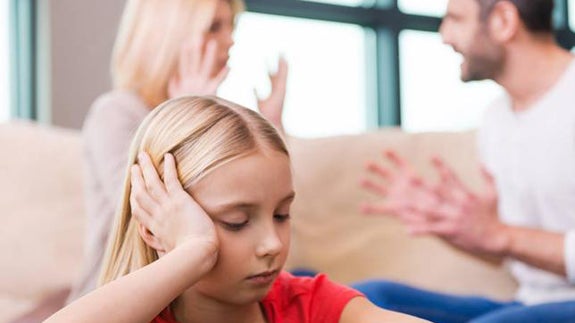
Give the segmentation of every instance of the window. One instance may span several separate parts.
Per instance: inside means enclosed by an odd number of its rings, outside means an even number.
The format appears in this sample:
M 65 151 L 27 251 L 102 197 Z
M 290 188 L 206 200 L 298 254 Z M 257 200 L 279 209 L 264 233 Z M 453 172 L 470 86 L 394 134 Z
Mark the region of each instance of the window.
M 359 6 L 367 3 L 366 2 L 365 0 L 305 0 L 303 1 L 317 2 L 334 4 L 339 5 L 355 6 Z
M 430 16 L 441 17 L 444 15 L 447 5 L 448 0 L 436 0 L 432 1 L 428 0 L 398 0 L 398 8 L 403 12 L 411 14 L 424 15 Z
M 9 0 L 0 0 L 0 72 L 0 96 L 0 122 L 3 122 L 9 119 L 10 113 L 10 103 L 9 70 L 9 39 L 8 41 L 9 33 Z
M 236 43 L 231 51 L 230 66 L 231 70 L 227 79 L 221 87 L 219 95 L 249 107 L 257 107 L 254 95 L 254 87 L 262 97 L 270 92 L 267 71 L 275 67 L 279 55 L 285 55 L 289 65 L 287 94 L 284 107 L 284 125 L 289 134 L 302 137 L 313 137 L 355 133 L 359 133 L 365 130 L 367 125 L 365 83 L 365 34 L 363 28 L 355 25 L 276 16 L 247 12 L 240 16 L 235 34 Z
M 575 31 L 575 0 L 569 0 L 568 3 L 568 8 L 569 24 L 572 31 Z
M 409 131 L 454 131 L 470 129 L 478 126 L 481 120 L 483 112 L 490 102 L 496 98 L 501 92 L 498 86 L 490 81 L 474 82 L 465 84 L 459 80 L 460 73 L 459 66 L 462 58 L 446 45 L 442 44 L 439 34 L 428 32 L 406 30 L 400 33 L 400 55 L 401 95 L 402 108 L 401 112 L 403 129 Z

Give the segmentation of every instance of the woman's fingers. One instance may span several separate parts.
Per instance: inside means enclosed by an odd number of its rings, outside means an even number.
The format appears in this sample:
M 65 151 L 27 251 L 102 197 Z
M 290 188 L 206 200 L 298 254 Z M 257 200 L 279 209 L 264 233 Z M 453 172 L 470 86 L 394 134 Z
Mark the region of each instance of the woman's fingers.
M 212 75 L 216 63 L 217 53 L 217 44 L 215 40 L 210 40 L 207 45 L 205 54 L 201 63 L 200 70 L 200 74 L 204 76 L 205 79 L 210 79 Z
M 189 63 L 186 67 L 184 75 L 188 75 L 191 71 L 195 72 L 199 71 L 202 65 L 203 58 L 204 42 L 205 36 L 201 33 L 195 40 L 189 48 L 187 55 L 187 59 Z
M 230 69 L 227 65 L 223 67 L 213 79 L 212 82 L 212 88 L 214 89 L 210 90 L 215 94 L 216 94 L 217 90 L 220 85 L 226 78 L 230 71 Z

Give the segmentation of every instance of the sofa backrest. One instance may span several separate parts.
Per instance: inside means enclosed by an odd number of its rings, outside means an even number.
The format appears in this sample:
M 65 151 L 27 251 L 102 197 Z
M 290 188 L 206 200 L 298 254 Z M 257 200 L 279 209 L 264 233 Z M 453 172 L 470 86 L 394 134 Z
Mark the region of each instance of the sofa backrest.
M 485 295 L 508 299 L 515 289 L 514 282 L 500 266 L 462 253 L 433 238 L 414 238 L 407 236 L 400 224 L 388 217 L 367 217 L 359 214 L 358 206 L 361 201 L 376 198 L 360 189 L 359 184 L 366 160 L 381 158 L 382 149 L 396 149 L 427 175 L 431 173 L 428 159 L 431 154 L 444 155 L 462 176 L 465 182 L 476 188 L 480 187 L 473 133 L 431 134 L 407 134 L 395 129 L 385 129 L 366 134 L 318 139 L 292 139 L 289 144 L 292 156 L 297 197 L 292 210 L 293 238 L 288 268 L 305 267 L 325 272 L 334 280 L 346 283 L 368 278 L 382 278 L 393 279 L 443 291 Z M 80 133 L 75 130 L 67 130 L 21 122 L 0 124 L 0 145 L 2 152 L 0 163 L 0 246 L 4 253 L 0 266 L 0 298 L 5 294 L 26 298 L 38 298 L 58 288 L 69 286 L 80 271 L 85 220 L 83 207 L 82 149 Z
M 359 206 L 362 201 L 373 200 L 378 198 L 360 188 L 360 178 L 369 175 L 364 166 L 368 160 L 383 160 L 382 153 L 386 148 L 396 150 L 428 178 L 434 180 L 434 173 L 429 160 L 434 155 L 443 156 L 447 163 L 453 166 L 464 182 L 476 189 L 481 189 L 483 184 L 480 177 L 474 132 L 408 134 L 392 127 L 365 134 L 308 140 L 292 139 L 290 143 L 295 177 L 296 197 L 293 207 L 293 231 L 292 248 L 288 262 L 289 267 L 307 267 L 328 273 L 332 279 L 345 283 L 370 278 L 392 279 L 439 291 L 485 295 L 501 299 L 511 298 L 516 288 L 516 284 L 505 269 L 498 263 L 470 256 L 449 246 L 437 238 L 408 236 L 401 224 L 391 217 L 383 216 L 368 216 L 360 214 Z
M 7 294 L 16 297 L 37 299 L 56 289 L 69 286 L 79 271 L 81 262 L 84 225 L 83 195 L 81 161 L 81 139 L 78 131 L 51 128 L 25 122 L 0 123 L 0 147 L 2 151 L 0 161 L 0 248 L 3 254 L 0 263 L 0 295 Z

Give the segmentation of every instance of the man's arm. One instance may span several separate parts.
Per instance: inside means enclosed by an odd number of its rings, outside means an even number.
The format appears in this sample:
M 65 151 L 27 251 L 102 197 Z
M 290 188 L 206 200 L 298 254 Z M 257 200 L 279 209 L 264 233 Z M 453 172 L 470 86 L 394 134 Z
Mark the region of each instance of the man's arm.
M 364 181 L 364 187 L 384 198 L 380 201 L 364 205 L 363 209 L 364 213 L 383 214 L 390 214 L 401 220 L 407 227 L 409 232 L 415 235 L 435 235 L 457 247 L 472 253 L 513 258 L 539 268 L 564 276 L 575 276 L 568 273 L 566 256 L 568 247 L 566 242 L 575 239 L 566 239 L 568 235 L 536 229 L 508 225 L 500 222 L 497 210 L 498 200 L 493 177 L 483 169 L 483 175 L 487 186 L 481 194 L 474 193 L 460 181 L 451 168 L 438 158 L 433 163 L 441 179 L 437 185 L 431 185 L 416 175 L 408 164 L 393 152 L 385 154 L 395 167 L 391 169 L 375 163 L 370 164 L 368 170 L 387 181 L 386 186 L 370 180 Z
M 556 233 L 535 229 L 512 226 L 505 226 L 503 235 L 505 236 L 506 242 L 501 253 L 505 256 L 513 258 L 534 266 L 563 276 L 567 276 L 565 253 L 565 239 L 566 235 L 561 233 Z

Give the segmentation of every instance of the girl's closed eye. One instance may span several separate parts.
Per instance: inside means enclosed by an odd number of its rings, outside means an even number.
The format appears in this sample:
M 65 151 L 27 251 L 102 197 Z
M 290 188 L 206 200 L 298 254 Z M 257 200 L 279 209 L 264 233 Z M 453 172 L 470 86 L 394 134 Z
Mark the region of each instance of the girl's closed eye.
M 247 219 L 243 221 L 228 221 L 230 222 L 225 221 L 221 221 L 221 222 L 226 229 L 230 231 L 238 231 L 245 227 L 249 222 L 249 220 Z
M 278 222 L 285 222 L 289 220 L 290 218 L 290 214 L 288 213 L 284 214 L 276 214 L 274 215 L 274 219 Z

